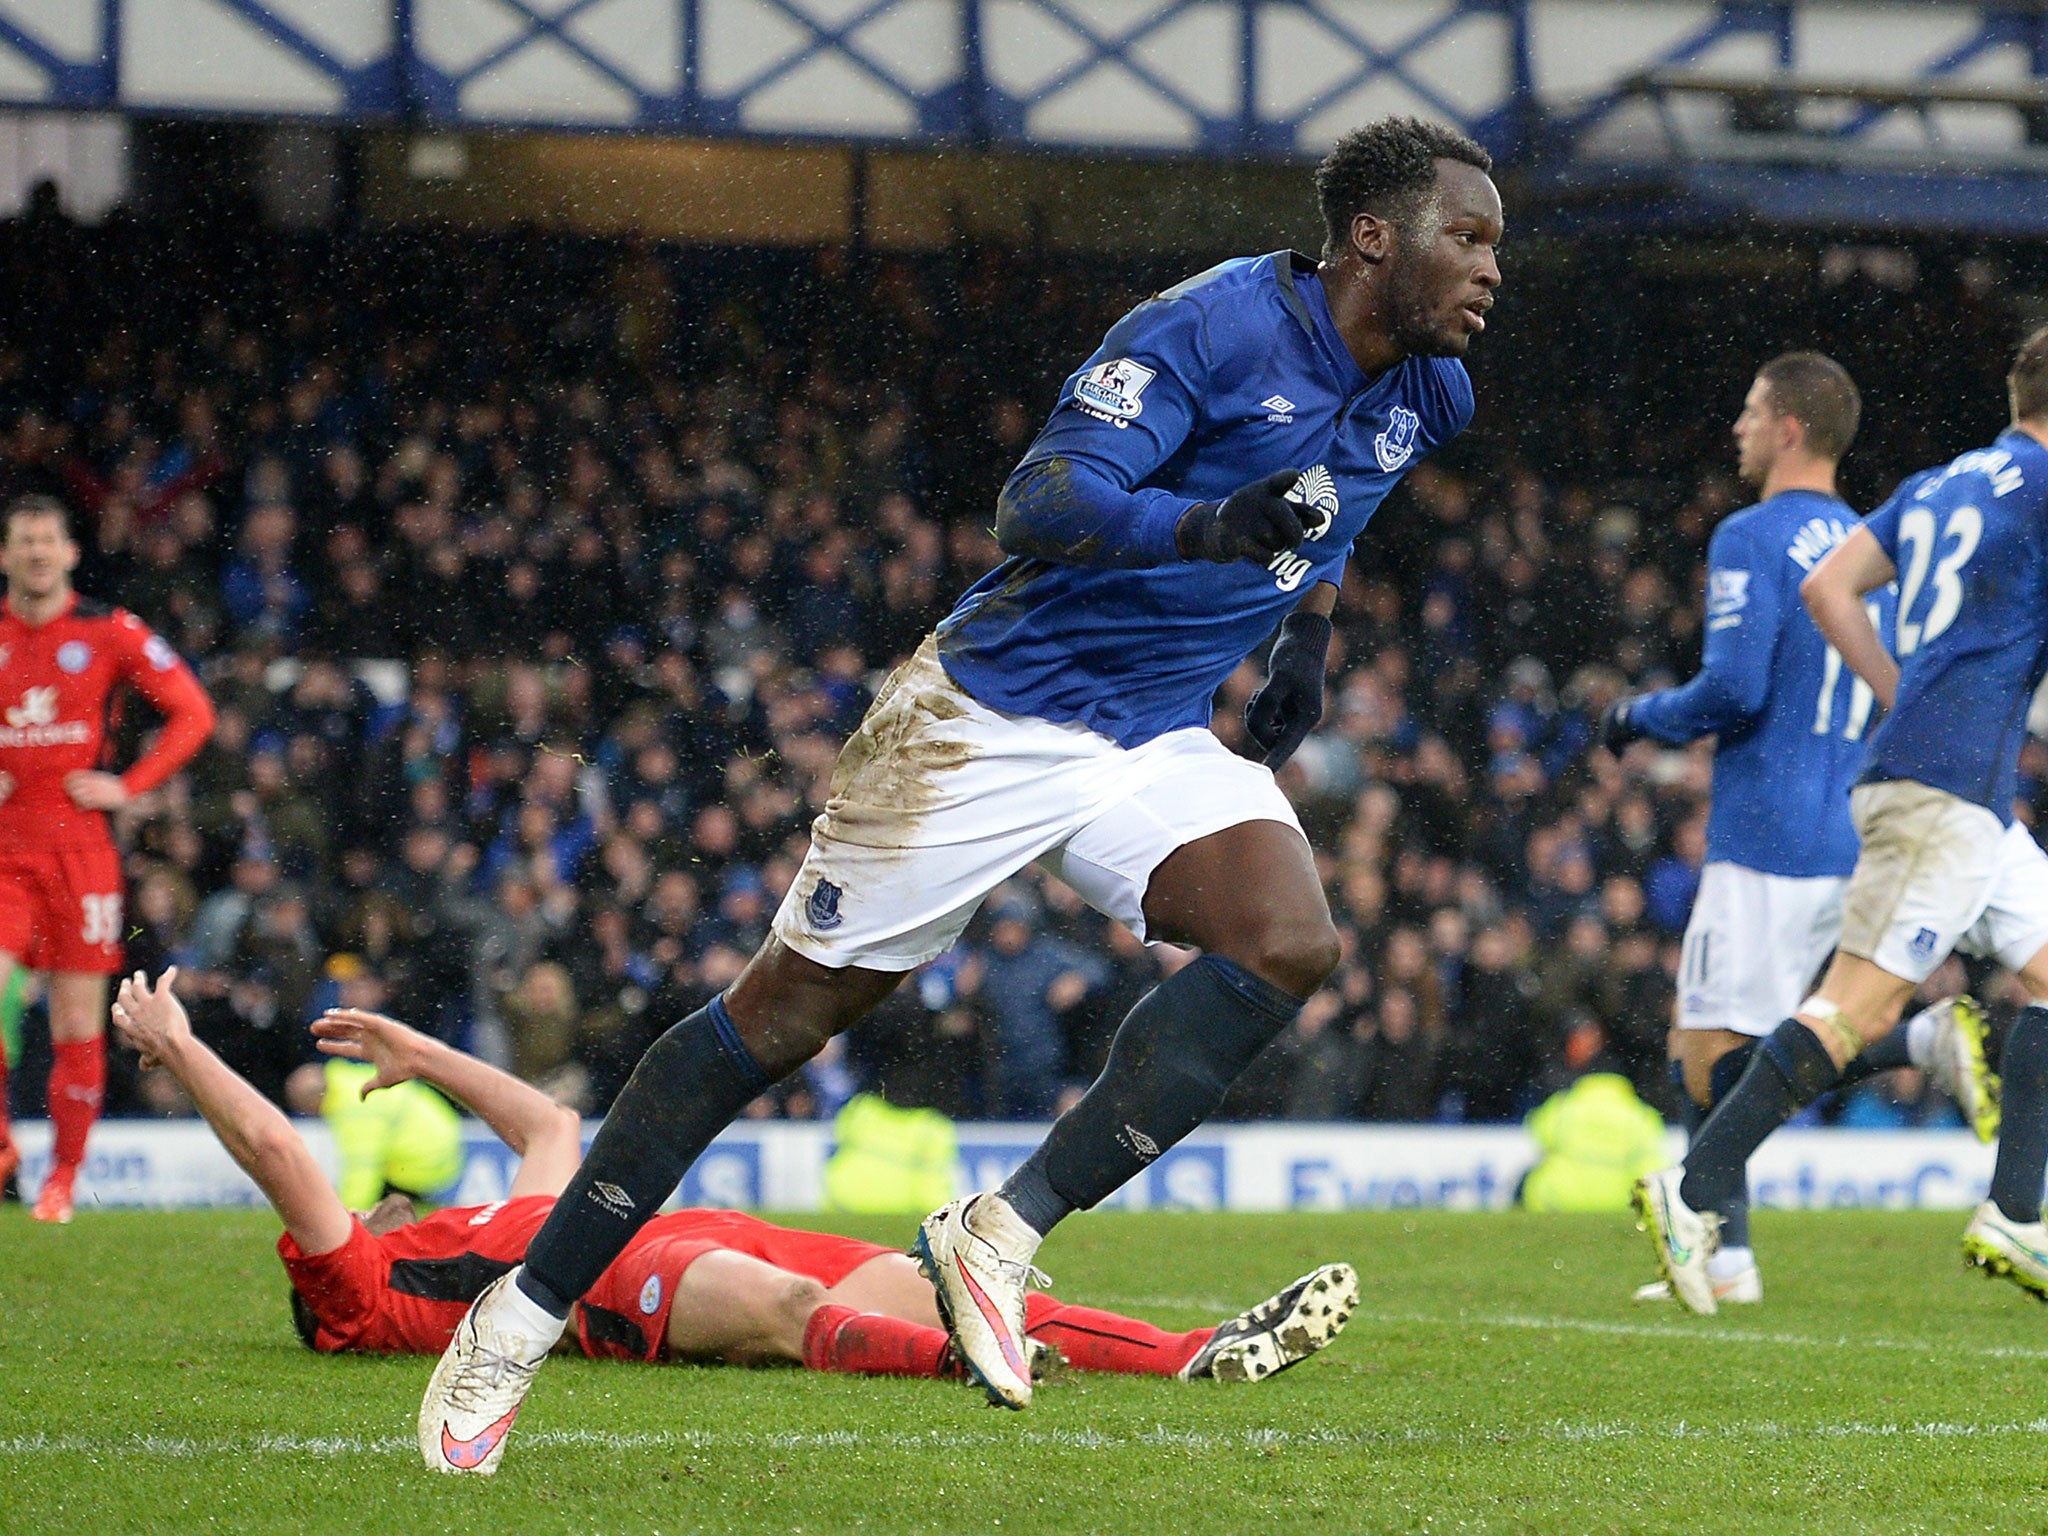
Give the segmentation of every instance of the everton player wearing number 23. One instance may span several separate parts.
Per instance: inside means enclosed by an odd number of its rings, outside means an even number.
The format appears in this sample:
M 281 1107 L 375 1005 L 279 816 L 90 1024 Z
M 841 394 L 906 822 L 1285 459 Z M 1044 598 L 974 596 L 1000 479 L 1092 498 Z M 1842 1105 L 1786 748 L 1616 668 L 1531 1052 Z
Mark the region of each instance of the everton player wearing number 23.
M 1039 1239 L 1070 1211 L 1095 1206 L 1211 1115 L 1232 1081 L 1335 967 L 1339 945 L 1307 841 L 1272 775 L 1320 717 L 1330 617 L 1348 553 L 1403 472 L 1465 428 L 1474 399 L 1460 360 L 1493 303 L 1503 216 L 1485 151 L 1458 133 L 1413 119 L 1387 119 L 1345 137 L 1315 176 L 1327 232 L 1321 260 L 1286 251 L 1225 262 L 1135 307 L 1070 378 L 997 502 L 995 531 L 1006 555 L 889 681 L 841 755 L 806 858 L 762 949 L 734 985 L 651 1047 L 518 1270 L 478 1298 L 430 1382 L 418 1426 L 423 1457 L 437 1471 L 490 1473 L 503 1449 L 458 1468 L 439 1449 L 510 1418 L 574 1301 L 656 1211 L 709 1140 L 762 1089 L 806 1061 L 957 938 L 992 888 L 1035 861 L 1143 939 L 1198 946 L 1204 954 L 1138 1002 L 1121 1026 L 1101 1078 L 1003 1187 L 947 1206 L 924 1221 L 914 1244 L 961 1357 L 994 1402 L 1020 1409 L 1030 1402 L 1025 1296 Z M 1277 628 L 1268 674 L 1245 722 L 1265 761 L 1234 757 L 1208 729 L 1217 687 Z
M 7 507 L 0 553 L 9 587 L 0 622 L 0 986 L 18 964 L 48 973 L 53 1062 L 47 1097 L 54 1130 L 53 1161 L 33 1213 L 40 1221 L 69 1222 L 74 1184 L 102 1095 L 108 977 L 122 968 L 123 881 L 107 816 L 176 773 L 209 738 L 215 712 L 200 684 L 173 649 L 133 615 L 79 598 L 70 584 L 79 556 L 62 504 L 47 497 L 24 497 Z M 102 771 L 108 731 L 122 684 L 137 692 L 166 719 L 152 747 L 121 775 Z M 4 1062 L 0 1062 L 0 1181 L 19 1161 L 6 1126 Z

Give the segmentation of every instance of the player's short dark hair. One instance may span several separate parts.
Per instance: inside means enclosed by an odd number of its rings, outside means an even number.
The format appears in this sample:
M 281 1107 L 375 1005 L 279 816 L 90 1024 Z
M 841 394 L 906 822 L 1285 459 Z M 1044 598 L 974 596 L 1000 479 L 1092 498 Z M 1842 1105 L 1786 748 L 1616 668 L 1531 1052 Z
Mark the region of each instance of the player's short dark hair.
M 2013 417 L 2017 419 L 2048 417 L 2048 326 L 2042 326 L 2028 335 L 2018 349 L 2008 380 Z
M 1850 374 L 1836 361 L 1817 352 L 1803 351 L 1781 354 L 1761 367 L 1756 376 L 1766 384 L 1773 407 L 1782 415 L 1788 415 L 1801 422 L 1809 451 L 1835 461 L 1846 455 L 1858 429 L 1861 409 L 1860 394 Z
M 1337 142 L 1315 170 L 1314 183 L 1326 228 L 1325 259 L 1333 259 L 1347 247 L 1351 222 L 1359 212 L 1369 212 L 1399 226 L 1414 216 L 1435 184 L 1438 160 L 1448 159 L 1490 173 L 1492 158 L 1482 146 L 1457 129 L 1414 117 L 1391 116 L 1352 131 Z
M 0 516 L 0 538 L 4 538 L 17 518 L 35 516 L 53 516 L 59 520 L 67 539 L 72 537 L 70 514 L 65 504 L 56 497 L 44 494 L 27 494 L 16 498 L 7 504 Z

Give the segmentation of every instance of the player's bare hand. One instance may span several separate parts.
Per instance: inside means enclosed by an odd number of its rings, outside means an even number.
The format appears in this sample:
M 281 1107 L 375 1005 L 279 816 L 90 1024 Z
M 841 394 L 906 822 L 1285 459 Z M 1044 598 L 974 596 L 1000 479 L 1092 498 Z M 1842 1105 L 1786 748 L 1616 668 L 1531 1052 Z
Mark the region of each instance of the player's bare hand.
M 178 975 L 177 967 L 169 967 L 153 986 L 140 970 L 122 980 L 111 1008 L 111 1018 L 121 1037 L 141 1053 L 145 1067 L 153 1067 L 191 1035 L 189 1017 L 173 991 Z
M 322 1053 L 372 1064 L 376 1069 L 375 1076 L 360 1089 L 362 1098 L 379 1089 L 394 1086 L 420 1075 L 420 1055 L 429 1042 L 425 1036 L 393 1018 L 360 1009 L 331 1009 L 310 1026 Z
M 118 775 L 92 770 L 75 770 L 64 777 L 63 788 L 75 805 L 84 810 L 108 812 L 121 809 L 129 801 L 129 793 Z
M 15 780 L 12 774 L 0 770 L 0 804 L 4 804 L 11 796 L 15 788 Z

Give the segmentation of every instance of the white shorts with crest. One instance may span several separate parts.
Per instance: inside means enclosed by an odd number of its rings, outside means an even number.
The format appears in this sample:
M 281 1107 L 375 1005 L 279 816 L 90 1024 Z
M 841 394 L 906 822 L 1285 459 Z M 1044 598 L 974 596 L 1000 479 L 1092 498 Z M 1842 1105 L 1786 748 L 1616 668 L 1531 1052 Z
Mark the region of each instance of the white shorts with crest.
M 2016 972 L 2048 943 L 2048 858 L 2023 823 L 2004 824 L 1986 807 L 1913 780 L 1859 784 L 1851 793 L 1851 811 L 1862 845 L 1845 897 L 1840 949 L 1916 983 L 1925 979 L 1954 949 L 1993 958 Z
M 1294 811 L 1266 767 L 1235 755 L 1205 728 L 1177 730 L 1128 749 L 1083 726 L 997 712 L 971 697 L 945 672 L 930 638 L 891 676 L 837 761 L 828 805 L 813 823 L 811 849 L 774 919 L 773 931 L 788 947 L 826 966 L 909 971 L 952 946 L 990 890 L 1034 860 L 1104 913 L 1145 938 L 1142 904 L 1153 871 L 1177 848 L 1232 826 L 1265 819 L 1301 831 Z
M 1705 866 L 1684 935 L 1678 985 L 1678 1024 L 1681 1029 L 1719 1029 L 1752 1036 L 1769 1035 L 1807 996 L 1840 935 L 1845 877 L 1787 877 L 1717 860 Z

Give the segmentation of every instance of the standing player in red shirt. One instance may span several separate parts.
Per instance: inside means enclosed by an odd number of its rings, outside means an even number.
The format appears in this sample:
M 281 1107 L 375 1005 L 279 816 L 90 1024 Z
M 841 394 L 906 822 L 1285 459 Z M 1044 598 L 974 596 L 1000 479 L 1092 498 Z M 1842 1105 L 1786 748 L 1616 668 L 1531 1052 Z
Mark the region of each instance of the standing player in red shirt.
M 7 506 L 0 558 L 9 588 L 0 618 L 0 988 L 18 965 L 49 973 L 48 999 L 53 1055 L 47 1098 L 54 1129 L 53 1163 L 33 1213 L 38 1221 L 70 1222 L 74 1185 L 105 1081 L 104 1030 L 108 1015 L 107 978 L 122 968 L 123 871 L 106 816 L 169 778 L 197 752 L 213 731 L 214 709 L 199 682 L 169 646 L 132 614 L 81 599 L 70 584 L 80 553 L 61 502 L 33 495 Z M 126 683 L 166 717 L 152 748 L 123 774 L 102 769 L 119 684 Z M 7 1129 L 4 1060 L 0 1060 L 0 1183 L 20 1161 Z

